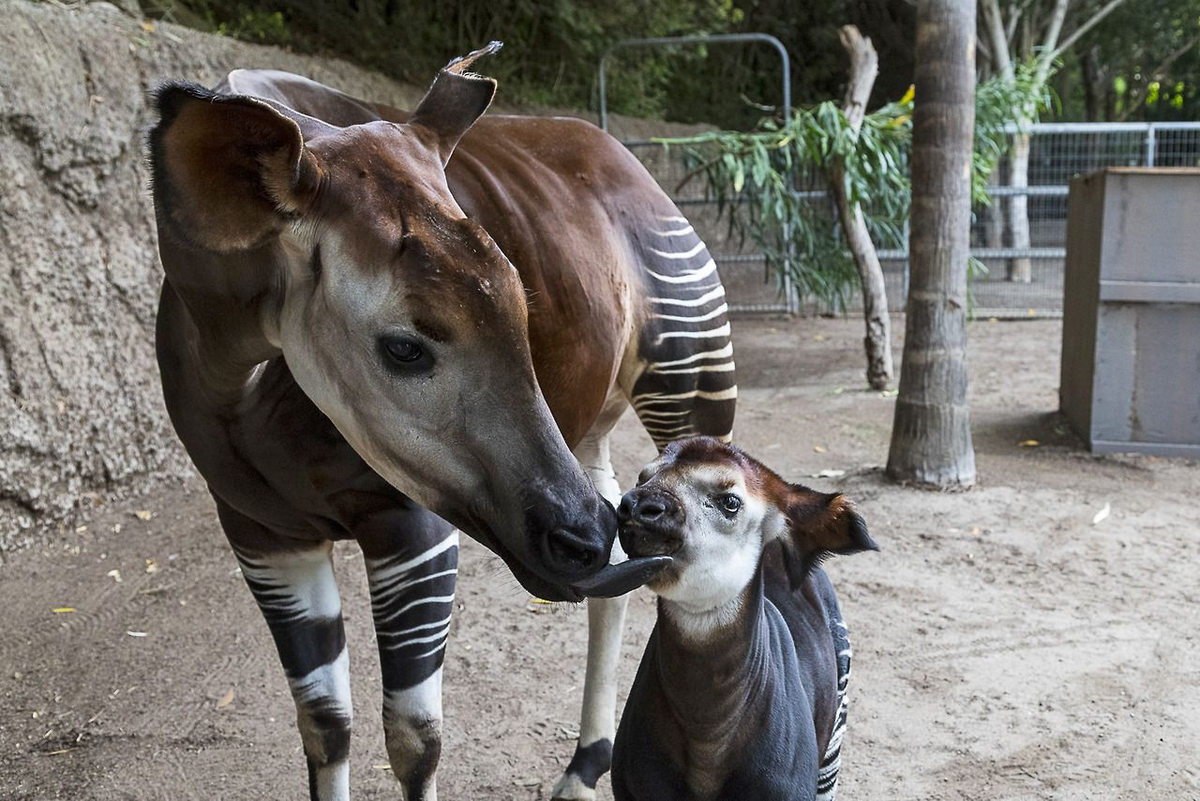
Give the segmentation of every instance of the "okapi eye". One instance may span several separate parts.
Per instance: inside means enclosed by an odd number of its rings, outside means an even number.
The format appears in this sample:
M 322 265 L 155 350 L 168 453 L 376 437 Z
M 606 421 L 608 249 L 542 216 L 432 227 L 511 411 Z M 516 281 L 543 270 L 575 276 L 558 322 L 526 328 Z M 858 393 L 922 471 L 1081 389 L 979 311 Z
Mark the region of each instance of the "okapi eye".
M 388 358 L 395 363 L 410 366 L 421 361 L 426 354 L 420 343 L 408 337 L 386 337 L 381 340 L 383 350 Z
M 723 494 L 716 499 L 722 510 L 728 514 L 734 514 L 739 511 L 742 505 L 742 501 L 738 496 L 731 494 Z

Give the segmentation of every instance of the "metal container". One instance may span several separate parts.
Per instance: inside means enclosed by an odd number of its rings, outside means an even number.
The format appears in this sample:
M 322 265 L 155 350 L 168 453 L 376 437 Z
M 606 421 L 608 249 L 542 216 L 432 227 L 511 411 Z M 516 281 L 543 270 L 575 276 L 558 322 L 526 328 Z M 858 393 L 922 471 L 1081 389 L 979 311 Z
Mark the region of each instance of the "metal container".
M 1135 452 L 1200 459 L 1200 168 L 1112 168 L 1073 179 L 1069 193 L 1060 396 L 1060 407 L 1072 427 L 1096 453 Z

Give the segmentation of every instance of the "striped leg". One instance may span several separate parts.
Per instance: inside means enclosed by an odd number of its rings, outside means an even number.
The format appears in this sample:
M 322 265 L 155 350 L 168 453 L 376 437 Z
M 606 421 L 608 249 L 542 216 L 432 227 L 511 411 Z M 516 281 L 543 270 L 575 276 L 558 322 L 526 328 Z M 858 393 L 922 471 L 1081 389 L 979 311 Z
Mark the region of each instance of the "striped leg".
M 846 695 L 851 665 L 852 651 L 845 622 L 836 619 L 830 626 L 837 653 L 838 679 L 838 705 L 831 737 L 819 769 L 817 801 L 834 801 L 837 793 L 840 764 L 840 750 L 847 722 L 848 706 Z
M 262 527 L 219 503 L 219 516 L 242 568 L 243 576 L 258 603 L 274 639 L 296 705 L 298 726 L 308 767 L 310 798 L 314 801 L 347 801 L 349 797 L 349 759 L 352 716 L 348 656 L 338 593 L 330 559 L 332 542 L 297 541 L 276 537 Z
M 386 536 L 362 537 L 381 663 L 383 686 L 383 718 L 386 744 L 392 771 L 401 784 L 405 801 L 436 801 L 436 770 L 441 752 L 442 712 L 442 667 L 452 614 L 457 568 L 459 533 L 427 511 L 417 510 Z
M 616 721 L 616 672 L 620 660 L 622 636 L 628 596 L 612 599 L 591 599 L 587 601 L 589 630 L 587 659 L 579 737 L 574 755 L 566 770 L 553 789 L 552 799 L 564 801 L 590 801 L 595 798 L 597 780 L 610 769 Z M 600 428 L 606 432 L 600 436 L 589 435 L 576 449 L 576 456 L 603 497 L 616 506 L 621 495 L 611 463 L 607 429 L 602 418 Z M 623 561 L 626 557 L 619 542 L 615 542 L 611 562 Z

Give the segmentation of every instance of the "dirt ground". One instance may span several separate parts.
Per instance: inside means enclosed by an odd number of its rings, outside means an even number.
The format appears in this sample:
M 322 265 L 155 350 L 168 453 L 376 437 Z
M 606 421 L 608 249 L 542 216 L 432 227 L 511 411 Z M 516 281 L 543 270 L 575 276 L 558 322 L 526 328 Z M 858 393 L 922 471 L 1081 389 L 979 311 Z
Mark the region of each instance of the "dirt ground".
M 830 562 L 855 649 L 849 732 L 843 750 L 842 799 L 1200 799 L 1200 555 L 1197 548 L 1200 466 L 1149 457 L 1094 457 L 1084 450 L 1056 416 L 1060 325 L 1053 321 L 972 324 L 970 355 L 979 486 L 967 493 L 940 494 L 891 486 L 883 477 L 894 399 L 862 389 L 861 326 L 853 320 L 742 320 L 735 327 L 741 394 L 737 435 L 742 445 L 794 480 L 843 469 L 841 479 L 807 479 L 822 489 L 840 488 L 856 499 L 883 551 Z M 266 629 L 236 569 L 200 480 L 98 512 L 52 546 L 8 556 L 0 572 L 0 797 L 94 799 L 302 798 L 306 785 L 292 705 Z M 468 541 L 463 550 L 459 606 L 446 669 L 446 730 L 440 782 L 443 799 L 543 799 L 571 752 L 581 693 L 586 616 L 582 607 L 535 605 L 488 552 Z M 352 779 L 356 798 L 398 798 L 383 746 L 377 668 L 360 553 L 348 544 L 336 551 L 352 651 L 356 723 Z M 642 590 L 630 606 L 623 682 L 627 687 L 654 617 L 651 596 Z M 615 450 L 624 486 L 653 450 L 632 418 L 621 423 Z

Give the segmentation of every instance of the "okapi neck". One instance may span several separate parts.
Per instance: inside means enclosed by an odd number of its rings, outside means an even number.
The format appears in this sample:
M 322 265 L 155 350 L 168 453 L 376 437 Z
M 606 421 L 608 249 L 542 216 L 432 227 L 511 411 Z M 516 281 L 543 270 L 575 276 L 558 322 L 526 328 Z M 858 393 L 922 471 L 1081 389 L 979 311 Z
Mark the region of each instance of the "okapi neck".
M 771 644 L 770 628 L 766 620 L 761 566 L 756 576 L 736 600 L 737 610 L 701 633 L 680 620 L 681 612 L 670 608 L 670 601 L 660 598 L 655 655 L 660 685 L 674 716 L 690 734 L 704 733 L 717 741 L 734 731 L 755 707 L 766 677 Z
M 173 291 L 186 312 L 173 332 L 167 335 L 181 338 L 174 349 L 192 354 L 191 364 L 205 400 L 214 408 L 237 404 L 245 395 L 264 362 L 283 355 L 278 346 L 269 340 L 263 321 L 273 303 L 268 295 L 245 298 L 224 296 L 193 287 L 180 287 L 168 277 L 164 292 Z

